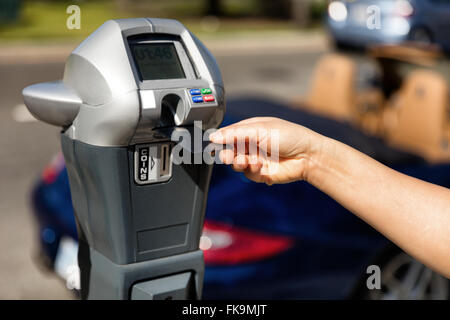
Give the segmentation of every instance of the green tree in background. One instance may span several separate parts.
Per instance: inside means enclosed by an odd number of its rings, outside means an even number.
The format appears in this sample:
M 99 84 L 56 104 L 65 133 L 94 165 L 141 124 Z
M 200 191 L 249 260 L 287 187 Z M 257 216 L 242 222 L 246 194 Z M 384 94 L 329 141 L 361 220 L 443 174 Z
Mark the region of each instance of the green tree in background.
M 18 19 L 21 5 L 21 1 L 19 0 L 0 0 L 0 23 L 4 23 L 13 22 L 17 20 Z

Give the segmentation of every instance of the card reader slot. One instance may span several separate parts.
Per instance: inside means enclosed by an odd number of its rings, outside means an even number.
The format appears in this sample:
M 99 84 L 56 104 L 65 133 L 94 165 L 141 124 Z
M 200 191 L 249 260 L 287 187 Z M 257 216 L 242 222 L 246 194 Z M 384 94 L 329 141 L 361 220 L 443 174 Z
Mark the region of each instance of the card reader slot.
M 159 127 L 171 127 L 181 125 L 185 117 L 186 109 L 185 104 L 183 100 L 180 96 L 176 94 L 170 93 L 163 97 L 161 101 L 161 116 L 160 120 Z

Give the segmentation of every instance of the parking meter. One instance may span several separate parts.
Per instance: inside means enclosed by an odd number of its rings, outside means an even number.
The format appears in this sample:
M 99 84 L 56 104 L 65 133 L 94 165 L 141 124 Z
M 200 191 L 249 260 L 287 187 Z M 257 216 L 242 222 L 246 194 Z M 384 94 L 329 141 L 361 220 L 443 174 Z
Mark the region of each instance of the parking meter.
M 24 101 L 31 113 L 40 120 L 62 127 L 61 142 L 68 173 L 79 239 L 78 260 L 81 272 L 81 297 L 89 299 L 199 299 L 201 295 L 204 267 L 203 256 L 199 246 L 212 165 L 206 164 L 174 163 L 173 159 L 171 133 L 181 128 L 192 130 L 195 121 L 202 121 L 202 130 L 218 127 L 223 119 L 225 108 L 223 81 L 215 59 L 200 41 L 178 21 L 165 19 L 139 18 L 108 21 L 81 43 L 70 55 L 66 62 L 63 80 L 33 85 L 23 89 Z M 193 153 L 193 149 L 187 147 L 183 152 Z

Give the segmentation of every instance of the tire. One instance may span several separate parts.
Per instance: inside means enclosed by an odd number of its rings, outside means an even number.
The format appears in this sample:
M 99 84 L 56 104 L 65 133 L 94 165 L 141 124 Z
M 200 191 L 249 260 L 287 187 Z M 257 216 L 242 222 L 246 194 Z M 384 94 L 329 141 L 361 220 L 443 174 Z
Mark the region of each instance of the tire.
M 418 261 L 414 259 L 396 247 L 387 250 L 375 264 L 379 266 L 381 271 L 381 289 L 368 290 L 366 283 L 368 275 L 365 274 L 361 279 L 359 287 L 354 298 L 370 300 L 450 300 L 450 280 L 436 273 Z

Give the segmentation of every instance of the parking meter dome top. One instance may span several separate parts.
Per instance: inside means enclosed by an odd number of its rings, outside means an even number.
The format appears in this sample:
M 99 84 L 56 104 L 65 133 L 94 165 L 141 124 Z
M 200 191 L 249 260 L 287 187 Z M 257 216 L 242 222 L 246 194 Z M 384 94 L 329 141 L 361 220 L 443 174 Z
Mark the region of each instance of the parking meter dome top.
M 107 21 L 79 45 L 70 55 L 66 63 L 63 80 L 49 84 L 38 84 L 23 90 L 25 103 L 32 114 L 45 122 L 66 128 L 65 134 L 72 138 L 89 144 L 101 146 L 122 146 L 129 145 L 145 124 L 145 129 L 152 129 L 159 126 L 162 113 L 162 102 L 167 95 L 178 95 L 182 102 L 178 106 L 181 110 L 175 110 L 177 117 L 176 125 L 190 125 L 196 120 L 203 121 L 205 129 L 219 126 L 223 118 L 225 106 L 224 87 L 220 71 L 214 58 L 204 45 L 178 21 L 167 19 L 144 18 Z M 189 88 L 211 88 L 216 100 L 200 106 L 192 103 L 189 94 Z M 172 48 L 176 58 L 161 60 L 161 54 L 148 53 L 148 50 L 161 50 L 168 47 Z M 148 55 L 138 61 L 132 51 L 136 47 L 141 49 L 141 54 Z M 155 73 L 148 77 L 148 71 Z M 147 72 L 146 76 L 142 77 L 143 71 Z

